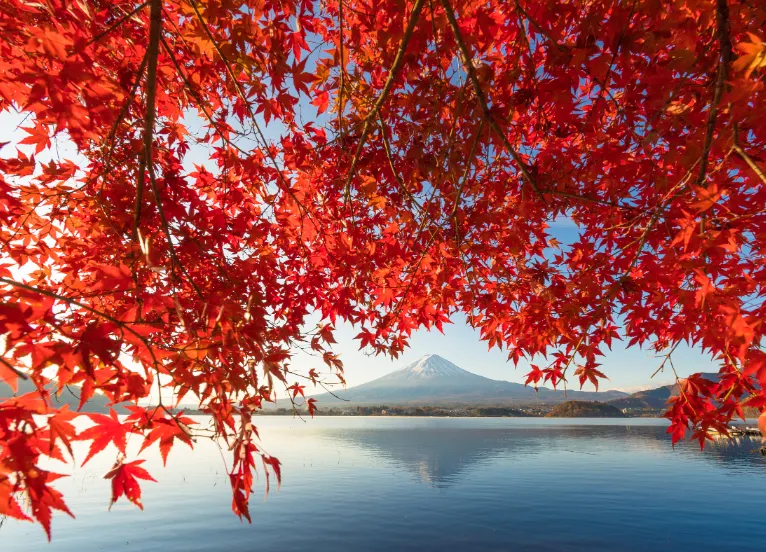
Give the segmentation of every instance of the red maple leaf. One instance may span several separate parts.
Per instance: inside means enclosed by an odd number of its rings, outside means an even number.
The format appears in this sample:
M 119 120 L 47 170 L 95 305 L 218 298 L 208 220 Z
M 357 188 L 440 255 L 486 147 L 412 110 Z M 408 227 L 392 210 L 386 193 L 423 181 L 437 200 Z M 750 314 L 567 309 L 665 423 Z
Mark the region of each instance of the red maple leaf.
M 581 389 L 586 381 L 590 381 L 598 392 L 599 383 L 598 382 L 599 378 L 604 379 L 608 379 L 605 374 L 593 367 L 579 366 L 575 372 L 578 377 Z
M 96 425 L 85 430 L 77 436 L 77 440 L 91 440 L 89 451 L 81 465 L 85 465 L 94 455 L 104 450 L 108 444 L 114 444 L 121 454 L 125 454 L 126 450 L 126 435 L 132 429 L 132 424 L 128 422 L 120 422 L 120 421 L 114 409 L 110 409 L 110 415 L 108 416 L 101 414 L 86 414 Z
M 25 479 L 26 491 L 31 507 L 32 516 L 44 527 L 49 541 L 51 538 L 51 528 L 52 510 L 58 510 L 64 512 L 74 519 L 74 516 L 65 503 L 62 494 L 50 486 L 50 483 L 65 476 L 41 470 L 36 470 L 29 473 Z
M 77 432 L 75 427 L 71 422 L 76 416 L 76 414 L 68 410 L 68 405 L 65 405 L 62 409 L 58 411 L 48 419 L 48 426 L 50 433 L 50 450 L 52 453 L 57 441 L 60 441 L 69 453 L 70 457 L 74 459 L 71 442 L 77 439 Z
M 18 392 L 18 379 L 23 373 L 17 369 L 4 359 L 0 359 L 0 382 L 4 382 L 11 388 L 14 393 Z
M 318 114 L 322 114 L 325 110 L 326 111 L 329 104 L 329 93 L 326 91 L 319 91 L 310 103 L 317 107 Z
M 139 466 L 146 461 L 142 460 L 135 461 L 126 463 L 121 461 L 116 462 L 112 468 L 103 478 L 112 480 L 112 494 L 109 509 L 121 497 L 124 495 L 132 502 L 143 510 L 143 505 L 141 501 L 141 489 L 137 479 L 146 480 L 156 482 L 156 480 L 143 468 Z
M 159 440 L 159 447 L 163 461 L 163 465 L 167 463 L 167 458 L 175 440 L 178 439 L 193 448 L 192 434 L 189 426 L 198 423 L 189 418 L 180 416 L 174 417 L 153 419 L 151 425 L 151 430 L 146 436 L 140 450 L 142 451 Z
M 308 398 L 306 402 L 309 414 L 313 419 L 315 413 L 318 409 L 316 405 L 316 399 L 312 398 Z
M 21 128 L 30 135 L 19 141 L 19 144 L 31 144 L 35 145 L 35 154 L 38 154 L 51 145 L 51 142 L 48 128 L 44 125 L 37 123 L 31 128 Z
M 544 371 L 539 368 L 539 367 L 535 365 L 531 365 L 532 370 L 526 375 L 525 385 L 532 383 L 535 388 L 537 388 L 537 385 L 544 376 Z

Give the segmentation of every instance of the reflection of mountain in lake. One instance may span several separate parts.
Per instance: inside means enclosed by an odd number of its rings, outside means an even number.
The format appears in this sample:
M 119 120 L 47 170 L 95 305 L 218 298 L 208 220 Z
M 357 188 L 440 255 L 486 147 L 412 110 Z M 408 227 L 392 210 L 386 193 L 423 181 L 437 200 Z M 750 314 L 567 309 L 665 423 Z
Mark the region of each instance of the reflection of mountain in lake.
M 511 431 L 505 429 L 449 428 L 360 429 L 326 432 L 326 436 L 337 446 L 358 446 L 369 454 L 386 459 L 402 469 L 415 475 L 426 485 L 441 488 L 449 487 L 474 466 L 508 454 L 535 454 L 540 452 L 534 442 L 527 439 L 514 442 Z
M 380 429 L 350 429 L 325 431 L 322 435 L 337 447 L 358 447 L 370 455 L 381 458 L 414 475 L 423 483 L 433 487 L 446 488 L 456 484 L 473 469 L 503 457 L 507 461 L 526 456 L 555 455 L 608 455 L 615 450 L 637 454 L 680 455 L 702 462 L 711 462 L 733 470 L 752 470 L 755 464 L 766 470 L 766 461 L 755 450 L 761 445 L 758 440 L 741 439 L 734 442 L 709 443 L 701 453 L 697 442 L 685 442 L 672 448 L 665 425 L 622 425 L 548 424 L 519 426 L 513 423 L 506 427 L 489 428 L 471 427 L 391 427 Z

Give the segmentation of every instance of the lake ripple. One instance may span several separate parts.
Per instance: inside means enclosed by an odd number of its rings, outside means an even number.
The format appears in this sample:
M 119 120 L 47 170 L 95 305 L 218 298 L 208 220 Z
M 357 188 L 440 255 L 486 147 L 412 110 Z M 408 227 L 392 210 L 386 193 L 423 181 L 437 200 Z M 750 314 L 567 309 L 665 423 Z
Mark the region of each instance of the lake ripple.
M 761 549 L 760 531 L 766 497 L 766 461 L 753 450 L 760 444 L 754 440 L 709 445 L 702 453 L 694 442 L 671 448 L 664 419 L 600 420 L 327 417 L 305 423 L 283 417 L 258 417 L 265 448 L 283 462 L 284 483 L 263 502 L 256 494 L 251 505 L 253 524 L 241 523 L 230 511 L 231 496 L 218 447 L 209 442 L 199 442 L 194 453 L 177 444 L 164 470 L 157 454 L 149 456 L 147 465 L 160 484 L 144 483 L 144 512 L 122 501 L 108 512 L 109 483 L 101 478 L 114 458 L 104 454 L 59 483 L 77 520 L 54 516 L 52 544 L 47 544 L 42 529 L 27 523 L 6 522 L 0 530 L 0 551 L 41 550 L 52 552 L 130 551 L 373 550 L 441 550 L 452 548 L 471 550 L 683 550 Z M 80 462 L 85 454 L 80 448 L 75 454 Z

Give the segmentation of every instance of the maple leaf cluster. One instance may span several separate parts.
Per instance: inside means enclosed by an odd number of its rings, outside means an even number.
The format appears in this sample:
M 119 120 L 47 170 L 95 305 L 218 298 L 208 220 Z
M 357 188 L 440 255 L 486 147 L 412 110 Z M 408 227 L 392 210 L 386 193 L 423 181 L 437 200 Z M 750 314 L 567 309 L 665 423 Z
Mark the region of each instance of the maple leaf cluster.
M 153 480 L 138 459 L 126 458 L 126 436 L 143 436 L 143 447 L 158 446 L 164 460 L 178 440 L 191 446 L 198 429 L 173 407 L 186 397 L 212 417 L 212 436 L 228 446 L 234 512 L 247 519 L 256 468 L 280 478 L 280 462 L 262 450 L 252 415 L 280 389 L 313 415 L 317 405 L 303 393 L 307 383 L 343 382 L 343 364 L 332 349 L 336 324 L 354 324 L 360 345 L 375 354 L 400 355 L 415 329 L 441 328 L 460 312 L 491 347 L 505 348 L 512 362 L 535 362 L 526 383 L 566 385 L 568 374 L 595 385 L 607 376 L 599 360 L 617 339 L 658 352 L 661 369 L 673 370 L 672 353 L 683 342 L 702 349 L 721 365 L 717 382 L 696 375 L 682 381 L 667 413 L 673 443 L 691 432 L 701 443 L 748 407 L 766 409 L 766 357 L 762 349 L 766 237 L 765 4 L 735 0 L 621 1 L 289 0 L 5 1 L 0 4 L 0 115 L 21 114 L 23 122 L 0 150 L 0 379 L 15 388 L 19 377 L 33 382 L 38 392 L 0 402 L 0 515 L 36 520 L 50 533 L 52 510 L 70 513 L 40 458 L 71 459 L 71 441 L 90 441 L 87 460 L 114 444 L 119 452 L 111 472 L 112 502 L 124 497 L 141 507 L 140 480 Z M 153 408 L 134 406 L 129 417 L 94 415 L 82 430 L 72 422 L 74 413 L 56 408 L 50 394 L 78 385 L 83 405 L 98 392 L 114 403 L 161 402 Z M 576 241 L 560 245 L 551 235 L 552 222 L 567 218 L 579 229 Z M 310 351 L 325 367 L 304 374 L 290 367 L 297 350 Z

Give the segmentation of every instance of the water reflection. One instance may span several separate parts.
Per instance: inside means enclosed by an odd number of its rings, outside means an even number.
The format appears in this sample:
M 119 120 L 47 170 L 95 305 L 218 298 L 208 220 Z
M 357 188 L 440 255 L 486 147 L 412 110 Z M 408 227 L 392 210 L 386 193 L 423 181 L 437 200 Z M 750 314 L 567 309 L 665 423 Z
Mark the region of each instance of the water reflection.
M 413 475 L 423 484 L 438 488 L 446 488 L 455 485 L 475 469 L 493 462 L 502 462 L 511 470 L 513 461 L 523 457 L 538 456 L 537 462 L 544 463 L 565 455 L 573 455 L 573 461 L 581 455 L 600 456 L 600 462 L 616 453 L 648 456 L 665 456 L 671 461 L 671 455 L 682 455 L 687 461 L 713 463 L 727 470 L 741 471 L 766 468 L 766 460 L 757 451 L 761 441 L 756 439 L 744 438 L 707 443 L 705 450 L 701 452 L 696 441 L 686 442 L 672 446 L 664 423 L 641 425 L 628 424 L 624 425 L 556 425 L 548 424 L 491 428 L 429 427 L 409 428 L 405 427 L 324 429 L 320 436 L 328 445 L 347 450 L 356 449 L 370 457 L 382 459 Z
M 101 477 L 111 465 L 110 454 L 74 471 L 74 476 L 56 482 L 78 519 L 54 516 L 54 541 L 48 545 L 42 529 L 11 520 L 0 529 L 0 551 L 93 552 L 99 551 L 186 552 L 273 550 L 288 551 L 388 550 L 529 550 L 568 551 L 617 550 L 621 552 L 762 549 L 762 539 L 758 531 L 766 487 L 766 460 L 755 452 L 757 441 L 710 444 L 702 454 L 694 442 L 671 448 L 665 420 L 621 420 L 320 418 L 307 424 L 284 417 L 259 419 L 259 429 L 269 451 L 283 460 L 284 485 L 264 502 L 255 497 L 251 505 L 254 525 L 242 524 L 229 512 L 231 498 L 219 451 L 213 443 L 200 441 L 192 452 L 182 446 L 174 449 L 164 470 L 158 453 L 146 453 L 148 469 L 161 482 L 143 485 L 145 512 L 122 502 L 107 512 L 109 482 Z M 76 456 L 82 460 L 88 443 L 76 443 Z M 141 441 L 132 441 L 128 457 L 134 458 Z
M 501 456 L 536 453 L 539 446 L 533 443 L 514 440 L 510 431 L 490 429 L 418 428 L 414 429 L 364 429 L 324 432 L 323 436 L 335 446 L 360 448 L 367 454 L 390 461 L 398 468 L 413 474 L 423 483 L 432 487 L 445 488 L 455 483 L 474 466 Z
M 759 451 L 761 444 L 760 438 L 744 437 L 738 437 L 730 440 L 722 439 L 712 443 L 706 443 L 704 452 L 700 456 L 705 459 L 709 460 L 728 470 L 743 471 L 750 471 L 754 469 L 760 469 L 762 473 L 766 473 L 766 460 Z M 690 454 L 699 454 L 697 442 L 685 443 L 684 450 Z

